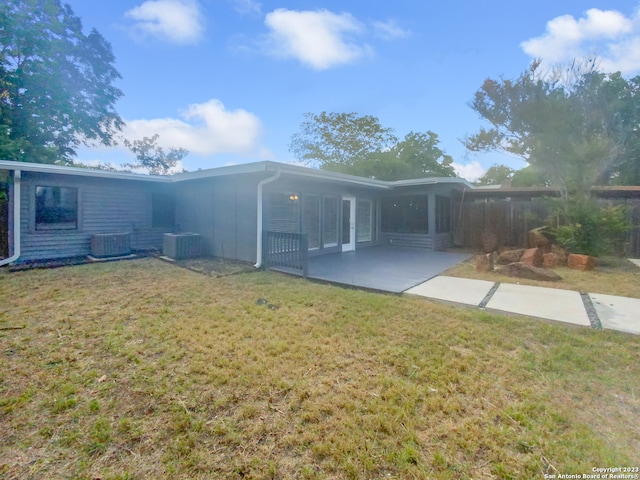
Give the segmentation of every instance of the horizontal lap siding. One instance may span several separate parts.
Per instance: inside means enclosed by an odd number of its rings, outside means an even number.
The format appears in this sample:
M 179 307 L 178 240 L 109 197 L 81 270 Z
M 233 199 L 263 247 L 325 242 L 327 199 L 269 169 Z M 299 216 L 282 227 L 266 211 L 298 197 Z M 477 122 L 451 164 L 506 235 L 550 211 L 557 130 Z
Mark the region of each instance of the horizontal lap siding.
M 433 240 L 431 236 L 426 234 L 413 234 L 391 233 L 382 232 L 380 236 L 382 243 L 396 246 L 426 248 L 431 249 L 433 248 Z
M 24 177 L 21 195 L 21 222 L 22 236 L 20 261 L 83 256 L 90 254 L 90 239 L 93 234 L 126 232 L 131 234 L 131 247 L 138 250 L 161 249 L 163 233 L 171 228 L 151 228 L 151 194 L 155 190 L 166 186 L 143 182 L 73 177 L 61 175 L 32 174 Z M 45 232 L 35 230 L 35 189 L 36 185 L 47 186 L 78 187 L 78 229 L 66 231 L 62 230 Z

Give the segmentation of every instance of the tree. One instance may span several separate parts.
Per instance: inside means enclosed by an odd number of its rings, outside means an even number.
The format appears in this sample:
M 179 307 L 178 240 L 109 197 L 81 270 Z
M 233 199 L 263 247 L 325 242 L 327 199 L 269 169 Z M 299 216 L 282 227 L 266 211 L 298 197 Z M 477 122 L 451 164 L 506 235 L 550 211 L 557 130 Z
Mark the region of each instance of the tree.
M 536 175 L 545 182 L 559 188 L 561 195 L 556 211 L 560 223 L 555 229 L 558 240 L 576 253 L 600 254 L 615 250 L 615 239 L 630 226 L 621 209 L 600 206 L 591 198 L 590 189 L 593 185 L 607 183 L 623 177 L 626 168 L 639 161 L 629 155 L 639 144 L 637 128 L 640 123 L 640 105 L 638 101 L 638 78 L 628 82 L 619 72 L 610 74 L 599 72 L 593 61 L 584 63 L 574 63 L 545 75 L 540 72 L 540 63 L 536 62 L 516 80 L 486 80 L 470 105 L 492 125 L 468 138 L 466 144 L 472 150 L 500 150 L 521 156 L 529 163 L 531 169 L 520 180 Z
M 99 143 L 109 145 L 114 143 L 114 135 L 124 124 L 113 107 L 123 93 L 112 84 L 121 77 L 114 66 L 114 57 L 109 43 L 95 30 L 85 35 L 79 18 L 75 16 L 70 6 L 61 4 L 59 0 L 4 0 L 0 5 L 0 157 L 20 161 L 71 164 L 77 147 L 81 144 Z
M 355 113 L 331 113 L 323 112 L 319 114 L 306 113 L 300 128 L 300 132 L 293 135 L 289 149 L 296 157 L 310 165 L 315 165 L 327 170 L 341 171 L 346 167 L 352 166 L 355 161 L 366 157 L 374 153 L 386 150 L 393 146 L 397 141 L 392 129 L 382 127 L 377 118 L 372 116 L 359 116 Z
M 587 198 L 592 185 L 609 181 L 620 163 L 634 134 L 633 130 L 640 118 L 627 111 L 629 99 L 634 95 L 629 84 L 619 73 L 605 74 L 597 71 L 593 62 L 588 64 L 572 64 L 563 70 L 566 75 L 545 75 L 540 72 L 540 63 L 536 62 L 516 80 L 486 80 L 470 105 L 492 125 L 465 140 L 466 146 L 473 151 L 499 150 L 520 156 L 562 190 L 564 198 L 580 196 Z
M 181 148 L 171 148 L 165 153 L 164 149 L 156 144 L 160 135 L 156 134 L 151 137 L 145 137 L 141 140 L 135 140 L 132 142 L 128 140 L 124 140 L 124 145 L 132 151 L 136 156 L 138 164 L 126 164 L 123 166 L 135 169 L 146 169 L 150 174 L 161 175 L 167 175 L 178 166 L 178 162 L 190 153 L 188 150 Z
M 383 180 L 398 180 L 431 177 L 456 177 L 452 157 L 444 153 L 438 146 L 439 142 L 437 134 L 430 131 L 424 133 L 411 132 L 401 141 L 386 151 L 372 153 L 363 158 L 356 159 L 351 166 L 346 167 L 341 171 L 355 175 Z
M 489 185 L 495 185 L 499 186 L 507 182 L 511 182 L 512 179 L 515 172 L 515 170 L 511 168 L 504 165 L 494 164 L 485 173 L 475 184 L 484 186 Z
M 372 116 L 359 116 L 355 113 L 322 113 L 318 115 L 307 113 L 300 132 L 293 135 L 290 150 L 298 158 L 323 169 L 383 180 L 395 180 L 433 176 L 454 176 L 453 159 L 438 148 L 439 138 L 434 132 L 419 133 L 411 132 L 401 141 L 393 134 L 393 130 L 382 126 L 377 118 Z

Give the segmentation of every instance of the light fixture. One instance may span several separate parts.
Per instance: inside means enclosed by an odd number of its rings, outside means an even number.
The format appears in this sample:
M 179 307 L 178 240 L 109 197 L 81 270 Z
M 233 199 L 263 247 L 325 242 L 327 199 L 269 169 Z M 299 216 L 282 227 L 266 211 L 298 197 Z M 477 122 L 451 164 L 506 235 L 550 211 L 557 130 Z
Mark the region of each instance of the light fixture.
M 293 201 L 297 201 L 299 197 L 298 196 L 297 194 L 290 194 L 289 197 L 290 200 Z

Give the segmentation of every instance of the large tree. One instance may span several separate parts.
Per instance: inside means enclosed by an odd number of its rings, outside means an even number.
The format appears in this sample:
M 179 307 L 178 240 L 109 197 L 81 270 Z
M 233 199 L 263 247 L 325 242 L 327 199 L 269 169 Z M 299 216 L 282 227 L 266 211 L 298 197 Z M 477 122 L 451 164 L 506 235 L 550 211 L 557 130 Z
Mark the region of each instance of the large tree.
M 323 113 L 319 114 L 306 113 L 299 133 L 293 135 L 290 150 L 299 159 L 323 169 L 384 180 L 396 180 L 414 178 L 440 176 L 455 176 L 452 158 L 444 153 L 438 146 L 438 137 L 434 132 L 419 133 L 411 132 L 401 141 L 394 135 L 393 129 L 384 127 L 380 123 L 379 119 L 373 116 L 360 116 L 355 113 Z
M 640 108 L 632 109 L 629 102 L 640 99 L 632 88 L 635 82 L 629 82 L 618 73 L 608 74 L 600 72 L 591 64 L 573 64 L 563 70 L 565 75 L 541 73 L 540 62 L 536 62 L 516 80 L 498 79 L 487 79 L 475 96 L 470 106 L 492 125 L 468 138 L 465 145 L 473 151 L 499 150 L 520 156 L 562 190 L 564 196 L 586 196 L 591 186 L 598 183 L 607 183 L 620 172 L 628 157 L 630 145 L 637 144 L 637 133 L 634 129 L 640 119 Z
M 452 177 L 456 176 L 453 166 L 453 159 L 438 147 L 439 141 L 437 134 L 429 131 L 425 133 L 411 132 L 402 140 L 386 151 L 376 152 L 357 159 L 348 167 L 341 171 L 346 173 L 383 180 L 398 180 L 431 177 Z
M 377 118 L 372 116 L 359 116 L 355 113 L 333 113 L 321 112 L 320 114 L 306 113 L 300 128 L 300 132 L 293 135 L 289 150 L 299 159 L 310 165 L 317 166 L 324 169 L 339 171 L 352 165 L 357 160 L 366 157 L 371 154 L 389 149 L 397 142 L 397 138 L 393 133 L 392 129 L 383 127 Z
M 79 144 L 101 143 L 109 145 L 113 143 L 115 133 L 122 127 L 122 121 L 113 107 L 123 93 L 113 85 L 120 76 L 114 65 L 115 60 L 109 43 L 94 29 L 86 36 L 82 30 L 82 24 L 69 5 L 61 4 L 59 0 L 3 0 L 0 4 L 0 158 L 45 163 L 71 163 Z
M 159 175 L 167 175 L 172 173 L 179 167 L 178 163 L 190 152 L 183 148 L 169 148 L 167 153 L 161 146 L 156 145 L 160 135 L 156 134 L 151 137 L 144 137 L 140 140 L 129 141 L 124 139 L 124 145 L 128 148 L 136 155 L 137 163 L 131 164 L 125 164 L 124 167 L 130 168 L 147 170 L 150 174 Z

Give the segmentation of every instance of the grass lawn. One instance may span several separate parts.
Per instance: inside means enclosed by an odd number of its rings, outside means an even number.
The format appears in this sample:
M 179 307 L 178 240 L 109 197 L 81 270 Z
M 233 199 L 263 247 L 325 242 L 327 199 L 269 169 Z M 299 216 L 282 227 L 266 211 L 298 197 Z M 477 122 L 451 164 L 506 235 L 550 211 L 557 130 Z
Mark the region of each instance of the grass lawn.
M 495 272 L 484 273 L 476 272 L 474 257 L 442 273 L 442 275 L 493 281 L 494 282 L 513 283 L 571 290 L 590 293 L 596 293 L 622 296 L 636 298 L 640 298 L 640 268 L 627 260 L 619 258 L 607 257 L 598 260 L 596 268 L 592 271 L 585 272 L 562 267 L 553 268 L 553 271 L 562 277 L 562 281 L 554 282 L 520 279 L 506 276 L 499 273 L 500 265 L 496 265 Z
M 220 278 L 204 275 L 153 259 L 0 274 L 0 477 L 8 479 L 175 479 L 250 478 L 355 479 L 544 478 L 545 473 L 583 474 L 595 467 L 640 466 L 640 337 L 615 332 L 578 328 L 436 304 L 421 298 L 377 294 L 323 285 L 271 272 L 244 273 Z

